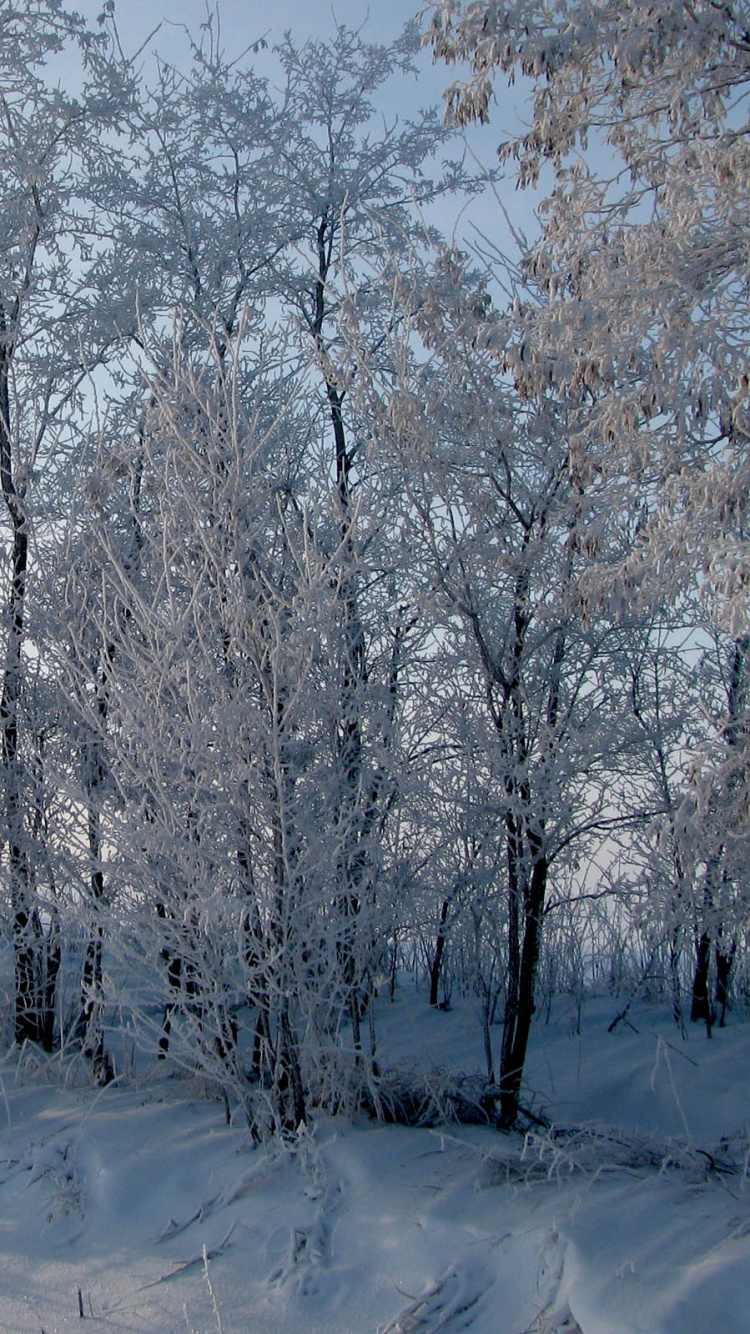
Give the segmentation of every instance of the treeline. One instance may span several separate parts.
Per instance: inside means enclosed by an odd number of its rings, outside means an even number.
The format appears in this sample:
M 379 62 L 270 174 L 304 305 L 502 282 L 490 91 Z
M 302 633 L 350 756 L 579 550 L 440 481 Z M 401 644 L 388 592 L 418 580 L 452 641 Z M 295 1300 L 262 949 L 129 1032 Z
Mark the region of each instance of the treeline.
M 429 35 L 440 56 L 474 59 L 476 79 L 452 99 L 457 117 L 486 116 L 492 60 L 540 80 L 530 133 L 503 151 L 529 182 L 548 158 L 558 176 L 535 248 L 512 261 L 446 244 L 424 220 L 433 203 L 484 189 L 437 111 L 383 119 L 389 86 L 419 67 L 414 31 L 384 50 L 339 27 L 330 41 L 278 47 L 281 88 L 223 52 L 208 21 L 182 71 L 150 51 L 128 60 L 108 9 L 95 33 L 56 3 L 21 0 L 0 10 L 2 201 L 0 228 L 0 483 L 4 512 L 4 651 L 0 703 L 7 1041 L 83 1053 L 100 1081 L 114 1074 L 112 1033 L 127 1024 L 143 1048 L 206 1075 L 258 1133 L 299 1126 L 310 1107 L 385 1107 L 372 1001 L 407 961 L 424 972 L 431 1005 L 447 1004 L 453 985 L 479 997 L 489 1085 L 503 1125 L 516 1121 L 531 1017 L 543 997 L 596 984 L 661 987 L 682 1019 L 723 1020 L 732 979 L 746 971 L 747 697 L 745 410 L 746 247 L 733 239 L 746 151 L 729 93 L 746 78 L 727 12 L 697 6 L 694 63 L 677 56 L 683 33 L 634 58 L 627 6 L 600 42 L 542 39 L 531 3 L 508 9 L 488 62 L 476 16 L 438 11 Z M 584 145 L 590 119 L 631 172 L 601 181 L 570 156 Z M 695 125 L 710 50 L 727 68 L 710 117 Z M 686 175 L 699 155 L 705 177 L 686 218 Z M 680 78 L 682 99 L 659 111 L 654 90 Z M 62 57 L 81 88 L 75 97 L 52 82 Z

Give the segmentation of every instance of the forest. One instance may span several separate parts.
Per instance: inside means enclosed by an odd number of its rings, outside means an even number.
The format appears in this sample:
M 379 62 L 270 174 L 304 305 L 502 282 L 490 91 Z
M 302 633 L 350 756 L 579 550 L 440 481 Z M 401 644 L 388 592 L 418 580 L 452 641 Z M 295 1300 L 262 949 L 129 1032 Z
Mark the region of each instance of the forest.
M 92 26 L 54 0 L 1 0 L 0 22 L 0 441 L 2 646 L 0 692 L 1 1014 L 4 1049 L 82 1062 L 97 1087 L 124 1080 L 139 1060 L 197 1075 L 256 1141 L 300 1133 L 312 1114 L 361 1113 L 409 1123 L 425 1110 L 421 1087 L 388 1074 L 374 1006 L 411 979 L 434 1011 L 471 999 L 486 1068 L 453 1106 L 505 1129 L 534 1122 L 523 1080 L 530 1033 L 557 996 L 610 995 L 615 1022 L 633 1000 L 657 998 L 671 1009 L 676 1042 L 695 1023 L 708 1033 L 748 1007 L 749 698 L 750 255 L 748 251 L 750 15 L 747 5 L 675 0 L 433 4 L 387 48 L 339 25 L 328 40 L 277 46 L 278 80 L 257 72 L 258 50 L 225 52 L 210 14 L 180 67 L 159 54 L 159 41 L 129 53 L 110 0 Z M 539 233 L 509 254 L 489 232 L 443 238 L 435 221 L 442 201 L 494 200 L 500 234 L 517 188 L 537 191 Z M 400 118 L 388 111 L 392 89 L 416 77 L 424 45 L 443 68 L 447 105 Z M 517 78 L 526 120 L 509 139 L 493 123 L 495 91 Z M 462 127 L 486 122 L 487 170 L 466 151 Z

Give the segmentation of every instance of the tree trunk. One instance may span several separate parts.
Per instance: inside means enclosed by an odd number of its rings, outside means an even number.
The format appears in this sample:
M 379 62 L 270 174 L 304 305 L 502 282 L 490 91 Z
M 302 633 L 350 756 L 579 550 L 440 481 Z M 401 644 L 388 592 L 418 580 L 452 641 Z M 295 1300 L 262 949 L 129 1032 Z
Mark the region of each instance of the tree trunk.
M 0 721 L 9 861 L 15 984 L 14 1033 L 16 1042 L 39 1041 L 41 1034 L 39 999 L 42 965 L 39 944 L 43 934 L 33 901 L 29 871 L 24 813 L 24 786 L 19 747 L 19 714 L 22 683 L 28 556 L 28 523 L 22 496 L 17 491 L 14 479 L 10 421 L 10 345 L 0 353 L 0 485 L 12 527 L 12 577 L 7 610 L 7 634 L 0 706 Z M 5 328 L 5 318 L 0 321 L 0 334 Z
M 721 940 L 717 939 L 715 948 L 716 978 L 715 999 L 718 1012 L 719 1027 L 724 1027 L 725 1023 L 728 1000 L 729 983 L 737 945 L 736 937 L 731 940 L 729 950 L 722 949 Z
M 501 1109 L 503 1124 L 509 1116 L 511 1125 L 517 1113 L 517 1090 L 515 1098 L 512 1091 L 513 1054 L 520 996 L 521 947 L 520 929 L 521 925 L 520 900 L 522 889 L 519 880 L 523 865 L 517 821 L 513 815 L 508 815 L 506 822 L 507 831 L 508 899 L 508 968 L 500 1063 L 500 1081 L 502 1089 L 504 1079 L 507 1095 L 501 1103 Z
M 44 943 L 42 982 L 39 1009 L 39 1042 L 45 1052 L 52 1053 L 54 1048 L 55 1003 L 58 976 L 61 963 L 61 935 L 57 918 L 54 913 Z
M 357 1062 L 361 1060 L 361 984 L 364 971 L 357 947 L 363 890 L 368 878 L 368 853 L 366 833 L 373 820 L 369 809 L 377 800 L 377 792 L 367 793 L 368 784 L 363 773 L 361 706 L 362 687 L 367 683 L 365 637 L 359 613 L 352 527 L 352 459 L 348 449 L 343 411 L 344 395 L 325 368 L 323 374 L 333 437 L 342 567 L 337 583 L 343 646 L 343 660 L 336 731 L 336 759 L 339 772 L 338 793 L 340 838 L 338 855 L 341 890 L 339 905 L 341 924 L 336 947 L 346 993 Z M 310 327 L 323 368 L 328 364 L 324 327 L 328 318 L 327 289 L 338 218 L 330 205 L 322 213 L 316 234 L 318 269 Z
M 514 948 L 519 957 L 518 968 L 514 978 L 514 995 L 510 994 L 511 977 L 509 973 L 509 994 L 504 1024 L 501 1054 L 500 1077 L 500 1121 L 504 1128 L 512 1127 L 518 1116 L 521 1085 L 534 1009 L 534 994 L 541 939 L 541 927 L 548 872 L 547 859 L 539 851 L 523 901 L 522 939 L 517 935 Z M 517 930 L 522 925 L 517 920 Z
M 100 918 L 105 889 L 101 855 L 102 850 L 101 819 L 97 795 L 104 781 L 105 773 L 100 738 L 93 737 L 87 742 L 86 769 L 88 812 L 87 819 L 90 868 L 89 875 L 92 917 L 82 976 L 81 1009 L 78 1030 L 82 1039 L 84 1056 L 92 1062 L 95 1078 L 108 1084 L 113 1077 L 113 1069 L 105 1050 L 103 1025 L 104 1003 L 102 954 L 103 950 L 103 930 Z M 106 712 L 104 701 L 100 696 L 99 713 L 103 729 Z
M 295 1133 L 306 1122 L 306 1110 L 297 1045 L 289 1018 L 287 997 L 282 1000 L 277 1028 L 277 1056 L 275 1082 L 278 1114 L 282 1129 Z
M 446 940 L 446 925 L 449 906 L 449 900 L 444 898 L 441 908 L 440 919 L 432 962 L 430 970 L 430 990 L 429 1005 L 437 1008 L 439 1001 L 439 984 Z
M 682 1009 L 681 988 L 679 972 L 680 950 L 679 935 L 676 931 L 671 934 L 669 949 L 669 962 L 672 998 L 672 1009 L 674 1022 L 684 1031 L 684 1023 Z
M 696 945 L 696 963 L 692 988 L 691 1021 L 696 1022 L 705 1022 L 708 1034 L 710 1037 L 714 1017 L 710 999 L 708 986 L 711 951 L 711 937 L 705 930 L 701 935 Z

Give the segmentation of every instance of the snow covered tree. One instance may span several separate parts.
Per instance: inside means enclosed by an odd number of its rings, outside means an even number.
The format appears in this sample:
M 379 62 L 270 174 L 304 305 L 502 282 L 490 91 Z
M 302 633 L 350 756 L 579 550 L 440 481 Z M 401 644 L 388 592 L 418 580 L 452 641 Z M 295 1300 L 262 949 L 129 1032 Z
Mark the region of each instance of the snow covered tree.
M 280 106 L 251 74 L 228 65 L 212 47 L 196 51 L 195 67 L 185 79 L 161 65 L 157 85 L 128 116 L 133 142 L 116 170 L 122 218 L 130 221 L 131 366 L 118 365 L 131 403 L 112 407 L 93 447 L 98 457 L 70 536 L 69 637 L 78 704 L 110 785 L 106 834 L 120 906 L 109 922 L 137 903 L 133 925 L 147 913 L 166 1014 L 161 1048 L 199 1062 L 238 1092 L 243 1086 L 231 1016 L 245 1002 L 254 1007 L 253 1077 L 270 1088 L 275 1124 L 294 1125 L 304 1116 L 303 1084 L 332 1104 L 347 1096 L 345 1045 L 350 1039 L 359 1080 L 367 1075 L 360 1029 L 390 930 L 391 894 L 378 906 L 390 819 L 397 800 L 397 744 L 403 660 L 413 620 L 397 586 L 387 532 L 390 490 L 399 483 L 368 460 L 366 421 L 347 397 L 348 352 L 337 322 L 346 300 L 359 303 L 362 336 L 372 350 L 381 341 L 391 308 L 371 273 L 407 243 L 414 206 L 461 176 L 453 168 L 438 186 L 422 170 L 445 134 L 430 114 L 411 125 L 374 130 L 373 98 L 393 71 L 408 68 L 411 41 L 391 51 L 373 48 L 340 28 L 333 42 L 297 51 L 288 40 L 279 52 L 288 80 Z
M 689 860 L 737 842 L 746 826 L 743 801 L 747 730 L 741 664 L 748 625 L 748 438 L 748 255 L 743 241 L 748 198 L 747 97 L 750 80 L 750 46 L 746 5 L 680 2 L 543 4 L 523 0 L 503 5 L 434 5 L 427 37 L 438 60 L 470 63 L 468 78 L 447 89 L 449 117 L 461 123 L 490 118 L 494 78 L 519 74 L 530 91 L 530 125 L 500 145 L 500 157 L 522 187 L 552 180 L 541 210 L 541 236 L 524 260 L 539 299 L 520 290 L 512 311 L 492 337 L 500 362 L 531 401 L 552 392 L 568 403 L 572 466 L 581 480 L 621 476 L 628 523 L 639 508 L 638 537 L 620 561 L 592 570 L 591 593 L 631 605 L 643 599 L 659 607 L 699 587 L 727 648 L 728 707 L 719 710 L 711 762 L 699 735 L 695 770 L 725 774 L 732 790 L 717 801 L 706 796 L 712 782 L 698 783 L 704 853 L 684 851 Z M 712 940 L 698 928 L 699 972 L 704 972 Z M 705 882 L 708 901 L 721 896 Z
M 123 440 L 104 448 L 89 499 L 100 515 L 78 539 L 88 555 L 71 574 L 68 596 L 81 667 L 80 708 L 86 709 L 87 640 L 107 644 L 107 744 L 113 793 L 108 804 L 108 837 L 114 849 L 111 877 L 119 888 L 112 949 L 122 937 L 166 1011 L 160 1046 L 244 1100 L 244 1082 L 239 1067 L 232 1010 L 249 1003 L 257 1013 L 257 1075 L 269 1076 L 277 1123 L 294 1126 L 305 1116 L 299 1060 L 290 1007 L 298 990 L 292 973 L 313 930 L 300 898 L 303 873 L 316 893 L 295 814 L 312 724 L 297 708 L 308 697 L 311 633 L 293 614 L 311 560 L 302 519 L 283 501 L 295 467 L 294 430 L 283 409 L 290 387 L 278 365 L 251 390 L 246 366 L 231 345 L 207 363 L 182 350 L 165 378 L 153 362 L 137 457 Z M 92 562 L 102 570 L 98 597 L 88 583 Z M 96 700 L 89 691 L 89 727 L 99 722 Z M 138 561 L 132 562 L 128 530 L 137 533 Z M 169 1031 L 179 1013 L 183 1035 Z
M 566 413 L 551 398 L 528 406 L 502 378 L 483 330 L 492 322 L 485 289 L 456 254 L 443 251 L 432 273 L 410 284 L 401 275 L 394 286 L 407 320 L 395 324 L 389 367 L 379 379 L 362 364 L 363 394 L 373 393 L 371 412 L 379 444 L 399 473 L 404 495 L 402 522 L 412 575 L 430 609 L 434 639 L 430 672 L 440 685 L 433 731 L 485 771 L 474 835 L 482 845 L 490 838 L 497 852 L 493 872 L 506 901 L 505 1013 L 499 1078 L 502 1122 L 515 1122 L 532 1015 L 543 918 L 550 883 L 577 845 L 642 818 L 642 792 L 628 789 L 622 758 L 638 740 L 621 679 L 630 621 L 592 614 L 581 589 L 594 550 L 618 550 L 623 536 L 611 518 L 615 495 L 602 485 L 584 487 L 571 465 L 571 445 Z M 414 359 L 415 333 L 423 339 L 424 359 Z M 495 831 L 488 835 L 488 813 Z
M 375 615 L 391 640 L 392 651 L 381 658 L 382 719 L 385 726 L 379 745 L 389 745 L 407 615 L 402 607 L 385 608 L 380 591 L 393 577 L 382 545 L 363 559 L 372 542 L 371 519 L 360 513 L 356 494 L 367 473 L 366 451 L 367 424 L 348 414 L 345 340 L 336 325 L 341 304 L 357 303 L 358 335 L 367 346 L 377 346 L 389 315 L 380 285 L 371 280 L 387 261 L 405 253 L 416 210 L 450 187 L 470 183 L 454 165 L 437 184 L 424 169 L 444 140 L 433 112 L 423 113 L 412 123 L 387 125 L 373 133 L 374 99 L 394 74 L 411 74 L 415 33 L 409 31 L 390 49 L 369 45 L 341 27 L 330 44 L 310 43 L 298 51 L 288 39 L 278 51 L 287 77 L 278 128 L 285 146 L 279 167 L 300 219 L 312 219 L 301 237 L 301 253 L 287 255 L 279 273 L 283 298 L 309 340 L 322 383 L 331 441 L 330 471 L 334 479 L 339 547 L 336 564 L 340 631 L 335 667 L 340 697 L 334 725 L 338 773 L 337 818 L 343 833 L 340 843 L 340 909 L 347 924 L 340 954 L 351 992 L 350 1010 L 356 1045 L 363 999 L 361 969 L 357 964 L 357 919 L 371 876 L 368 845 L 388 810 L 381 765 L 369 765 L 364 744 L 368 725 L 362 709 L 370 688 L 380 634 L 368 620 L 363 587 L 373 584 L 372 556 L 381 565 L 375 575 L 378 605 Z
M 41 582 L 36 572 L 50 523 L 59 518 L 70 461 L 80 444 L 79 421 L 83 387 L 116 333 L 112 299 L 100 289 L 92 260 L 98 235 L 97 215 L 87 188 L 86 153 L 104 125 L 111 125 L 116 97 L 100 76 L 104 67 L 101 43 L 57 3 L 24 2 L 4 6 L 0 18 L 0 138 L 3 162 L 0 291 L 0 486 L 7 537 L 4 552 L 6 599 L 0 717 L 2 751 L 3 829 L 15 970 L 15 1038 L 49 1043 L 59 951 L 54 882 L 40 837 L 42 815 L 34 795 L 34 738 L 44 735 L 48 724 L 29 715 L 33 695 L 27 688 L 32 660 L 41 650 Z M 47 67 L 63 51 L 77 63 L 84 89 L 77 100 L 49 82 Z M 53 700 L 50 684 L 34 698 Z
M 579 402 L 570 422 L 577 463 L 584 470 L 628 469 L 650 515 L 639 546 L 625 570 L 631 583 L 650 578 L 645 564 L 669 559 L 672 577 L 705 578 L 723 621 L 739 634 L 746 618 L 747 378 L 745 349 L 748 262 L 743 237 L 748 185 L 745 102 L 750 74 L 750 49 L 745 6 L 683 3 L 544 5 L 524 0 L 508 5 L 436 5 L 427 37 L 438 59 L 471 62 L 470 77 L 447 90 L 450 117 L 460 122 L 489 117 L 495 75 L 521 73 L 532 89 L 531 126 L 499 147 L 502 162 L 515 164 L 520 185 L 536 183 L 548 163 L 555 181 L 542 209 L 542 235 L 526 262 L 544 297 L 543 304 L 522 303 L 502 331 L 509 345 L 505 360 L 524 392 L 534 395 L 551 386 Z

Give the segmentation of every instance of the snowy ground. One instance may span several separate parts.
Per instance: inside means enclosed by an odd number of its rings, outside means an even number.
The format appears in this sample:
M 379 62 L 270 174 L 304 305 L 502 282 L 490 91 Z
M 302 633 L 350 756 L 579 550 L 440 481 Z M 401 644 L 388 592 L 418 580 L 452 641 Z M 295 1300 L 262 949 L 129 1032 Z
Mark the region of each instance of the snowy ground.
M 178 1334 L 451 1334 L 746 1334 L 750 1327 L 750 1182 L 746 1180 L 750 1081 L 750 1024 L 734 1021 L 709 1042 L 695 1029 L 684 1042 L 665 1014 L 641 1005 L 611 1034 L 606 1032 L 617 1003 L 597 1000 L 585 1006 L 578 1035 L 575 1010 L 561 1002 L 550 1026 L 538 1025 L 529 1064 L 529 1099 L 570 1133 L 523 1138 L 459 1124 L 431 1131 L 318 1118 L 294 1148 L 275 1145 L 253 1150 L 246 1131 L 225 1126 L 223 1106 L 192 1098 L 185 1083 L 162 1076 L 138 1088 L 73 1089 L 53 1080 L 53 1066 L 19 1082 L 11 1065 L 2 1067 L 0 1166 L 0 1331 Z M 427 1073 L 461 1063 L 468 1071 L 480 1067 L 481 1039 L 471 1008 L 430 1013 L 423 999 L 402 995 L 394 1007 L 380 1007 L 381 1054 Z

